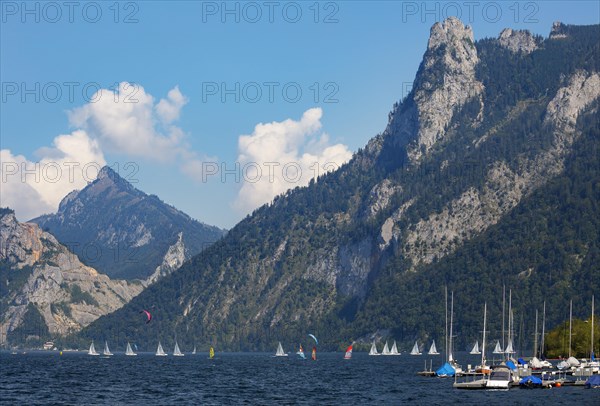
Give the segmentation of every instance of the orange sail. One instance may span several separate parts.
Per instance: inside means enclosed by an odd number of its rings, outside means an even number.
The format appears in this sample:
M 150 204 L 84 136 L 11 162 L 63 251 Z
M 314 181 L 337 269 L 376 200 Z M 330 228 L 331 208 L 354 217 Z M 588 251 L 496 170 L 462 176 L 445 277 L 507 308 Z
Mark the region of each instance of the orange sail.
M 312 352 L 312 360 L 316 360 L 317 358 L 316 351 L 316 347 L 313 347 Z
M 352 345 L 350 345 L 347 349 L 345 354 L 344 359 L 351 359 L 352 355 Z

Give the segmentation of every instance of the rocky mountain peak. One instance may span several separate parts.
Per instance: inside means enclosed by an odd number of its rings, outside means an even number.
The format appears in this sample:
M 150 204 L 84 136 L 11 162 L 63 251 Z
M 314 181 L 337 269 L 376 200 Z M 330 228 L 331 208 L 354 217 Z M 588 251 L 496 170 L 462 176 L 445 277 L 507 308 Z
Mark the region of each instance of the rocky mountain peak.
M 42 236 L 42 231 L 36 224 L 26 223 L 19 223 L 16 218 L 13 210 L 6 208 L 0 209 L 0 261 L 6 262 L 10 264 L 16 264 L 17 267 L 21 267 L 34 264 L 40 257 L 43 251 Z M 51 241 L 55 242 L 54 238 L 49 235 L 45 237 Z
M 97 184 L 103 188 L 110 187 L 116 187 L 122 190 L 133 191 L 137 190 L 127 180 L 122 177 L 114 170 L 108 166 L 103 166 L 98 173 L 97 179 L 91 184 Z
M 467 101 L 475 97 L 481 98 L 484 86 L 475 78 L 475 68 L 479 61 L 473 35 L 472 29 L 456 18 L 452 17 L 441 23 L 437 23 L 432 27 L 427 51 L 415 81 L 413 98 L 417 108 L 418 120 L 418 127 L 417 139 L 409 145 L 408 156 L 413 162 L 417 161 L 437 143 L 445 138 L 448 126 L 456 111 L 460 109 Z
M 472 29 L 469 25 L 465 26 L 457 17 L 450 17 L 441 23 L 438 22 L 433 25 L 430 31 L 430 36 L 428 44 L 428 50 L 433 50 L 442 45 L 458 46 L 460 48 L 464 48 L 467 53 L 471 54 L 474 49 L 474 37 Z M 474 54 L 476 58 L 476 50 Z
M 58 212 L 61 212 L 60 213 L 64 212 L 69 205 L 69 203 L 73 202 L 77 197 L 79 193 L 79 190 L 73 190 L 62 199 L 59 205 Z
M 559 21 L 555 21 L 553 24 L 550 34 L 549 38 L 552 39 L 566 38 L 567 37 L 566 32 L 566 25 Z
M 480 98 L 484 86 L 475 78 L 475 68 L 479 61 L 473 32 L 470 26 L 465 26 L 458 18 L 450 17 L 443 22 L 434 24 L 431 29 L 427 49 L 414 82 L 413 91 L 401 104 L 396 105 L 390 116 L 388 126 L 383 137 L 389 137 L 392 146 L 406 146 L 409 159 L 415 162 L 430 150 L 432 146 L 444 138 L 448 126 L 455 112 L 469 100 L 474 97 Z M 371 145 L 371 150 L 376 146 Z M 375 150 L 381 150 L 381 146 Z
M 151 275 L 154 269 L 162 264 L 169 248 L 179 240 L 178 236 L 182 231 L 185 235 L 186 249 L 190 255 L 198 253 L 223 235 L 223 230 L 200 223 L 154 196 L 137 189 L 124 177 L 110 167 L 105 166 L 98 173 L 97 178 L 80 191 L 73 191 L 63 199 L 58 213 L 39 217 L 31 221 L 50 231 L 58 240 L 64 243 L 78 242 L 73 248 L 75 254 L 79 254 L 84 262 L 111 277 L 130 279 L 145 279 Z M 102 254 L 92 262 L 87 260 L 86 251 L 91 245 Z
M 0 298 L 0 345 L 7 341 L 7 336 L 23 323 L 25 315 L 32 304 L 42 317 L 50 333 L 60 335 L 79 330 L 101 316 L 118 309 L 142 291 L 142 284 L 108 279 L 107 275 L 99 274 L 95 269 L 83 265 L 78 258 L 56 240 L 53 235 L 43 231 L 37 224 L 18 222 L 12 210 L 0 208 L 0 261 L 3 265 L 5 272 L 0 273 L 0 281 L 3 289 Z
M 516 53 L 522 52 L 520 53 L 529 54 L 538 48 L 534 36 L 527 30 L 513 30 L 509 28 L 505 28 L 500 34 L 498 38 L 500 45 Z

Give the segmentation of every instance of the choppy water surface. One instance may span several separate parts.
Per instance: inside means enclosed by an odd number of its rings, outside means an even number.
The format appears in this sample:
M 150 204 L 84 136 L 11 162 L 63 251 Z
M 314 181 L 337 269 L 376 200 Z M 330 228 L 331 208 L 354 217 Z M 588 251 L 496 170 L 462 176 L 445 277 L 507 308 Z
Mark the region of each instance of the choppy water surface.
M 126 357 L 121 352 L 109 358 L 92 357 L 82 353 L 34 352 L 14 355 L 3 351 L 0 355 L 0 404 L 138 404 L 151 405 L 180 404 L 319 404 L 444 404 L 591 404 L 600 405 L 600 390 L 587 390 L 580 387 L 569 387 L 533 390 L 513 389 L 509 391 L 462 391 L 453 389 L 451 379 L 417 377 L 414 372 L 423 369 L 425 356 L 370 357 L 362 353 L 355 354 L 351 360 L 343 360 L 342 353 L 321 353 L 317 361 L 299 360 L 294 356 L 275 358 L 268 354 L 251 353 L 235 354 L 217 354 L 217 359 L 209 360 L 206 353 L 181 357 L 156 357 L 152 354 L 141 354 L 136 357 Z M 477 359 L 462 355 L 466 362 L 476 363 Z M 434 360 L 434 366 L 441 364 L 441 359 L 438 355 Z

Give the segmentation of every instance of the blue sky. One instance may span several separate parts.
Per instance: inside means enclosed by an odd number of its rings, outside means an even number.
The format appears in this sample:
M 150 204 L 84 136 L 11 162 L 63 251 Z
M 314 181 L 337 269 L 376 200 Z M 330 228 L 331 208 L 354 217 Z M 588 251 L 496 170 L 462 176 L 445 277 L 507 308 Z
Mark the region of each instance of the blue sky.
M 454 14 L 473 27 L 475 38 L 496 37 L 504 27 L 526 29 L 546 37 L 556 19 L 571 24 L 599 24 L 600 12 L 597 1 L 498 2 L 395 2 L 391 1 L 279 2 L 126 1 L 118 3 L 118 14 L 113 2 L 80 2 L 71 10 L 61 2 L 50 3 L 31 2 L 2 2 L 0 61 L 2 92 L 0 119 L 1 149 L 5 151 L 2 161 L 47 162 L 68 152 L 69 159 L 84 163 L 98 156 L 117 168 L 141 190 L 151 193 L 204 222 L 230 228 L 256 206 L 287 186 L 296 186 L 291 175 L 277 185 L 243 182 L 254 174 L 248 164 L 261 159 L 282 163 L 273 172 L 276 176 L 284 164 L 297 160 L 306 175 L 311 160 L 341 163 L 385 127 L 390 106 L 407 93 L 426 48 L 430 25 Z M 3 166 L 2 204 L 11 203 L 21 220 L 51 209 L 67 190 L 82 186 L 82 179 L 21 190 L 13 184 L 18 175 L 12 166 Z M 132 111 L 116 110 L 109 104 L 89 102 L 97 87 L 113 89 L 125 81 L 136 85 L 121 92 L 121 103 L 130 91 L 146 97 Z M 208 161 L 235 170 L 235 161 L 250 172 L 238 176 L 206 173 Z M 44 200 L 39 206 L 34 203 L 39 194 Z

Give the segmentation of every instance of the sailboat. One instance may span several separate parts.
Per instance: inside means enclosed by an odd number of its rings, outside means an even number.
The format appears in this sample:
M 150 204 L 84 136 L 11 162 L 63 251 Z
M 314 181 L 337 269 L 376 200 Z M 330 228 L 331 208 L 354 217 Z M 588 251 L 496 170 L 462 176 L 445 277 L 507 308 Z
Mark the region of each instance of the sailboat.
M 387 341 L 386 340 L 385 345 L 382 351 L 381 355 L 391 355 L 391 353 L 389 349 Z
M 513 346 L 512 339 L 510 338 L 509 337 L 507 346 L 504 352 L 507 354 L 514 354 L 515 352 Z
M 591 325 L 591 335 L 590 333 L 591 338 L 590 343 L 591 341 L 590 354 L 590 361 L 586 363 L 587 366 L 592 368 L 593 371 L 594 369 L 598 372 L 598 367 L 600 367 L 600 362 L 595 358 L 594 343 L 594 295 L 592 295 L 592 302 Z
M 470 354 L 481 354 L 481 352 L 479 348 L 478 340 L 477 340 L 470 352 Z
M 299 348 L 299 349 L 296 353 L 300 358 L 305 359 L 305 356 L 302 345 L 300 343 Z
M 352 355 L 352 345 L 350 345 L 347 349 L 345 354 L 344 359 L 351 359 Z
M 499 342 L 499 340 L 498 339 L 495 347 L 493 351 L 494 354 L 502 354 L 503 352 L 503 351 Z
M 196 346 L 194 346 L 192 353 L 192 355 L 195 355 L 196 353 Z
M 509 299 L 508 322 L 508 329 L 507 334 L 508 336 L 507 345 L 504 351 L 505 354 L 507 354 L 507 359 L 510 358 L 510 354 L 516 353 L 515 349 L 514 351 L 513 340 L 514 316 L 512 309 L 512 291 L 510 288 L 509 293 Z M 542 347 L 543 345 L 543 334 L 542 336 Z
M 215 354 L 214 349 L 211 345 L 209 352 L 209 359 L 214 359 Z
M 373 342 L 370 351 L 369 350 L 369 355 L 373 356 L 378 355 L 382 355 L 378 353 L 376 345 L 374 341 Z
M 429 355 L 439 355 L 439 351 L 438 353 L 435 343 L 435 340 L 433 340 L 430 348 L 428 352 Z
M 180 350 L 177 342 L 176 340 L 173 354 L 175 356 L 184 356 L 184 355 Z
M 103 351 L 103 355 L 106 356 L 110 356 L 114 355 L 110 352 L 110 350 L 106 341 L 105 342 L 105 346 Z
M 491 372 L 491 370 L 487 367 L 486 362 L 485 350 L 486 342 L 486 334 L 487 312 L 487 302 L 485 302 L 484 305 L 484 313 L 483 334 L 481 350 L 481 364 L 477 367 L 476 368 L 476 372 L 487 373 Z
M 394 340 L 390 353 L 390 355 L 400 355 L 400 352 L 398 351 L 396 341 Z
M 136 356 L 137 354 L 133 352 L 133 351 L 129 342 L 128 341 L 125 355 L 130 356 Z
M 89 348 L 88 355 L 97 356 L 100 354 L 96 352 L 95 347 L 93 342 L 92 342 Z
M 415 343 L 410 353 L 410 355 L 422 355 L 422 354 L 419 350 L 418 342 L 416 340 Z
M 279 342 L 278 345 L 276 353 L 274 356 L 279 357 L 287 357 L 288 355 L 289 354 L 285 353 L 282 347 L 281 342 Z
M 160 341 L 159 341 L 156 353 L 155 355 L 158 356 L 167 356 L 167 354 L 165 353 L 161 344 Z

